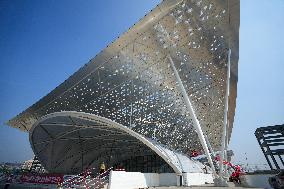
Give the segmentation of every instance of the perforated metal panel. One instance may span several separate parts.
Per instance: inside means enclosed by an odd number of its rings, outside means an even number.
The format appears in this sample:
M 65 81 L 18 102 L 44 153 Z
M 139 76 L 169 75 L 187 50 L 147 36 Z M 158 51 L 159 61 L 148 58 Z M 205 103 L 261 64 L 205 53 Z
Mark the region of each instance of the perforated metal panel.
M 28 131 L 35 122 L 43 116 L 54 112 L 71 111 L 86 112 L 104 117 L 126 126 L 134 131 L 165 145 L 172 149 L 179 150 L 186 154 L 192 150 L 202 150 L 198 137 L 193 127 L 191 117 L 186 108 L 167 56 L 171 56 L 194 107 L 202 128 L 214 149 L 218 150 L 221 145 L 221 134 L 223 123 L 227 65 L 228 58 L 227 53 L 229 48 L 232 48 L 229 111 L 230 135 L 233 124 L 237 83 L 238 43 L 239 15 L 239 1 L 219 0 L 212 1 L 208 0 L 187 0 L 181 1 L 165 0 L 146 16 L 101 52 L 87 64 L 80 69 L 67 80 L 35 104 L 7 123 L 13 127 Z

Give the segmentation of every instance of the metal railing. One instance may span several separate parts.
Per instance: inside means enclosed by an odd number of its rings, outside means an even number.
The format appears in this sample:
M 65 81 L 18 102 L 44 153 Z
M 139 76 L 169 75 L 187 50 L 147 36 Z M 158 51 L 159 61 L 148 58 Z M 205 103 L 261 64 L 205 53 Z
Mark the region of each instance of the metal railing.
M 74 188 L 78 188 L 95 189 L 99 189 L 104 187 L 109 181 L 109 177 L 110 171 L 114 168 L 112 167 L 100 174 L 99 173 L 94 177 L 92 179 L 92 171 L 96 169 L 95 168 L 91 168 L 87 169 L 83 172 L 77 175 L 76 175 L 69 179 L 63 182 L 59 188 L 69 189 Z

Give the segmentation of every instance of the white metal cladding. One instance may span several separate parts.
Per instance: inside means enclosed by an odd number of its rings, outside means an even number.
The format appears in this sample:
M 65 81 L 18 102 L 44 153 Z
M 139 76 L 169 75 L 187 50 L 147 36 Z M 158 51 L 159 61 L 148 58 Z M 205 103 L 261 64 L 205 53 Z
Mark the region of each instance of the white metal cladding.
M 126 126 L 136 132 L 167 146 L 171 149 L 179 150 L 186 154 L 192 150 L 202 150 L 197 134 L 193 127 L 191 117 L 186 108 L 167 56 L 171 56 L 179 73 L 180 77 L 194 107 L 197 116 L 202 128 L 215 151 L 221 148 L 221 136 L 223 125 L 227 62 L 227 53 L 229 46 L 232 50 L 229 107 L 229 135 L 231 134 L 234 117 L 237 85 L 238 43 L 239 21 L 239 0 L 165 0 L 135 25 L 101 52 L 87 64 L 81 68 L 68 79 L 46 96 L 26 110 L 8 122 L 8 124 L 19 129 L 29 131 L 34 123 L 43 116 L 54 112 L 67 111 L 85 112 L 104 117 Z
M 30 142 L 34 152 L 46 169 L 51 172 L 66 173 L 77 173 L 89 167 L 98 167 L 103 162 L 110 166 L 119 163 L 124 160 L 137 156 L 150 155 L 155 153 L 159 156 L 164 159 L 165 163 L 169 164 L 177 174 L 184 172 L 203 172 L 202 166 L 185 156 L 177 152 L 169 150 L 168 148 L 150 139 L 146 138 L 141 135 L 122 125 L 105 118 L 91 114 L 79 112 L 59 112 L 46 115 L 34 124 L 30 131 Z

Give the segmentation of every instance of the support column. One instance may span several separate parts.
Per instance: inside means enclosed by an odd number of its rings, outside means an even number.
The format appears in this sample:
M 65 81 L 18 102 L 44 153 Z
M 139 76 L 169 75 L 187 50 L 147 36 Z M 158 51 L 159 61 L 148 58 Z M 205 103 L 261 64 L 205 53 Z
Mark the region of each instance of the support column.
M 209 152 L 210 150 L 211 156 L 213 156 L 214 158 L 215 154 L 214 151 L 210 143 L 206 134 L 204 134 L 205 140 L 208 146 Z
M 198 134 L 198 136 L 209 162 L 209 163 L 212 168 L 213 174 L 215 178 L 218 178 L 218 176 L 215 170 L 215 168 L 208 149 L 204 135 L 199 122 L 197 118 L 194 110 L 192 106 L 192 104 L 186 91 L 178 73 L 176 69 L 173 61 L 170 55 L 168 55 L 168 58 L 170 62 L 175 75 L 177 81 L 180 87 L 181 92 L 184 99 L 184 101 L 188 110 L 189 110 L 190 114 L 192 117 L 193 124 Z
M 133 109 L 133 98 L 131 97 L 131 104 L 130 108 L 131 106 L 130 113 L 130 119 L 129 124 L 130 128 L 134 127 L 132 125 Z M 133 80 L 131 80 L 131 95 L 132 97 L 133 95 Z
M 226 144 L 227 129 L 228 113 L 228 104 L 230 92 L 230 63 L 231 49 L 229 49 L 228 51 L 228 55 L 227 72 L 227 82 L 226 89 L 225 102 L 224 115 L 224 119 L 223 123 L 224 123 L 223 127 L 222 142 L 221 152 L 220 163 L 220 171 L 219 175 L 220 177 L 225 176 L 223 173 L 224 166 L 223 163 L 225 150 Z
M 228 161 L 228 152 L 229 138 L 229 134 L 228 133 L 230 124 L 228 121 L 227 127 L 226 138 L 225 153 L 225 160 Z M 229 176 L 228 170 L 228 166 L 226 163 L 225 168 L 225 175 L 228 179 L 230 175 Z

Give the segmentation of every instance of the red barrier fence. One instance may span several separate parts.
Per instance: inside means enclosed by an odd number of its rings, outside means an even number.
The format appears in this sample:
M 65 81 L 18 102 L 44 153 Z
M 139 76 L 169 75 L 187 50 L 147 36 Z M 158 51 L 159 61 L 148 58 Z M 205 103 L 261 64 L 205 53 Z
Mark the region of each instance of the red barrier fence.
M 28 183 L 45 184 L 57 184 L 63 182 L 63 174 L 47 174 L 49 173 L 43 174 L 31 174 L 27 173 L 29 174 L 23 174 L 20 179 L 22 181 L 20 182 Z

